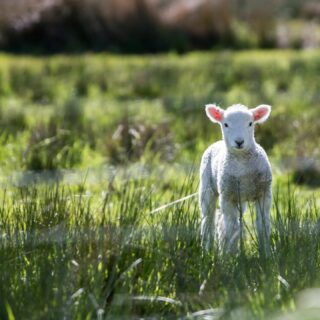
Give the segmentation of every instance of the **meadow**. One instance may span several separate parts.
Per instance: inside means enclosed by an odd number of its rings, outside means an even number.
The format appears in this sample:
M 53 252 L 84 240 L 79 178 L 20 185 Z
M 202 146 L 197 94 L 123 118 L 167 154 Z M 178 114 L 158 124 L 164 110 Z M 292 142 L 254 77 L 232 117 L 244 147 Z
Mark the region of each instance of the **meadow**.
M 0 291 L 0 319 L 102 319 L 106 318 L 239 319 L 315 319 L 319 312 L 320 262 L 320 165 L 320 84 L 317 80 L 320 70 L 320 56 L 318 51 L 275 51 L 231 51 L 134 56 L 97 54 L 40 57 L 4 55 L 0 56 Z M 205 117 L 204 104 L 214 101 L 223 107 L 240 102 L 251 107 L 264 103 L 272 105 L 273 111 L 267 123 L 256 128 L 256 137 L 270 155 L 274 174 L 272 219 L 271 254 L 267 257 L 259 251 L 253 226 L 253 208 L 245 215 L 243 247 L 236 255 L 202 252 L 200 245 L 198 204 L 196 195 L 198 184 L 198 168 L 202 153 L 209 144 L 220 138 L 220 130 Z

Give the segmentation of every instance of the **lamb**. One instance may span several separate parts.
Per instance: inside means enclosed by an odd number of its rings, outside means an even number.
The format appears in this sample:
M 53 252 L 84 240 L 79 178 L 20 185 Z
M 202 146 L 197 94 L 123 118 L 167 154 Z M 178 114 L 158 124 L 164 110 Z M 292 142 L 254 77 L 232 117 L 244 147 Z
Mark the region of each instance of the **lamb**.
M 272 176 L 271 167 L 266 153 L 262 147 L 254 141 L 254 125 L 266 121 L 270 114 L 272 108 L 268 105 L 261 105 L 253 109 L 249 109 L 245 106 L 240 104 L 233 105 L 225 110 L 213 104 L 208 104 L 206 108 L 206 114 L 212 122 L 220 124 L 222 132 L 223 139 L 213 144 L 207 148 L 202 157 L 200 169 L 200 177 L 199 198 L 201 213 L 201 236 L 202 246 L 207 250 L 211 250 L 215 239 L 224 252 L 237 252 L 241 229 L 241 217 L 245 210 L 247 201 L 254 201 L 256 209 L 256 224 L 259 246 L 265 252 L 269 251 L 270 225 L 270 211 L 272 199 Z M 219 197 L 220 210 L 216 210 L 216 203 Z

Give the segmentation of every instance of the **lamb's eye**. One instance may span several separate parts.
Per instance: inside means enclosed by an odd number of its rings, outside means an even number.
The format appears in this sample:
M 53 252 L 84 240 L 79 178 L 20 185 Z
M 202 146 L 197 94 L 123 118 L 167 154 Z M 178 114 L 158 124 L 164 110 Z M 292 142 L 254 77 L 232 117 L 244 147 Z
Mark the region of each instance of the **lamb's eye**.
M 226 123 L 223 124 L 225 125 L 223 126 L 228 127 L 228 124 Z
M 250 128 L 252 126 L 252 122 L 250 122 L 249 124 Z

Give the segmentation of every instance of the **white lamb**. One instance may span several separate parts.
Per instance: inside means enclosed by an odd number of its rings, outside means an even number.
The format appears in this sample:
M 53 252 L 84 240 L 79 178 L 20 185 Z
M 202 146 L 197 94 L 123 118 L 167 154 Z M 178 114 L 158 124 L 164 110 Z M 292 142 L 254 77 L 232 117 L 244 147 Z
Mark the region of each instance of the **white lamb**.
M 268 251 L 270 232 L 270 212 L 272 197 L 271 185 L 272 181 L 272 174 L 267 155 L 262 147 L 254 141 L 254 124 L 263 122 L 268 118 L 272 108 L 267 105 L 261 105 L 253 109 L 249 109 L 245 106 L 238 104 L 224 110 L 210 103 L 206 108 L 206 113 L 211 121 L 220 124 L 223 136 L 223 140 L 214 143 L 204 152 L 201 163 L 200 172 L 200 183 L 199 196 L 201 211 L 201 237 L 203 247 L 209 250 L 212 246 L 215 239 L 218 241 L 219 247 L 228 252 L 237 250 L 240 234 L 241 217 L 245 210 L 247 201 L 254 201 L 256 208 L 256 226 L 260 248 Z M 219 195 L 220 212 L 216 215 L 216 203 Z

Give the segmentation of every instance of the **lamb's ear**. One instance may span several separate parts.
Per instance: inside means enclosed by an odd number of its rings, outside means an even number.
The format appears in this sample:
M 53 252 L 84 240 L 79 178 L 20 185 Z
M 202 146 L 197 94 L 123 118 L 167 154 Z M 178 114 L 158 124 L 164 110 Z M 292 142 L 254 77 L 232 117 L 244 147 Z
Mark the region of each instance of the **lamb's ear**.
M 265 122 L 268 118 L 270 114 L 271 110 L 271 106 L 267 105 L 259 105 L 259 106 L 253 109 L 251 109 L 252 115 L 253 113 L 253 118 L 255 123 L 261 123 Z
M 209 119 L 213 122 L 217 123 L 221 122 L 223 118 L 224 110 L 217 106 L 213 104 L 208 104 L 204 107 L 206 108 L 206 113 Z

